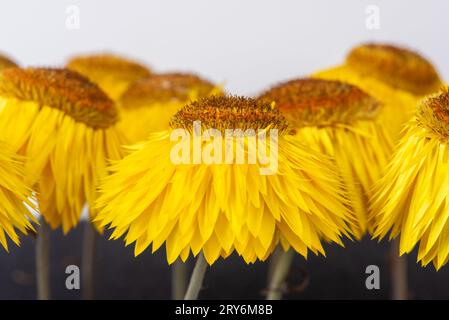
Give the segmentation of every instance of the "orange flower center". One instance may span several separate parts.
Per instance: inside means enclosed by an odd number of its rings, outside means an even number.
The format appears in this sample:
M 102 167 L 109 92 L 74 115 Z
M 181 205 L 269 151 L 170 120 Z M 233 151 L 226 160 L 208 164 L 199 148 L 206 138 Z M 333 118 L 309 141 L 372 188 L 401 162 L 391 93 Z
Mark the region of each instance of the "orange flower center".
M 140 64 L 123 58 L 108 54 L 100 54 L 98 55 L 81 56 L 72 58 L 67 64 L 67 68 L 78 72 L 86 76 L 90 79 L 96 82 L 105 77 L 112 77 L 116 79 L 120 79 L 121 81 L 132 82 L 150 75 L 151 73 L 148 68 Z
M 17 66 L 16 63 L 9 58 L 5 56 L 0 54 L 0 70 L 2 70 L 8 68 L 15 67 Z
M 275 102 L 276 105 L 285 115 L 290 122 L 297 127 L 310 126 L 325 126 L 337 123 L 349 123 L 355 120 L 361 119 L 372 118 L 380 105 L 376 100 L 355 86 L 341 82 L 317 79 L 296 79 L 276 86 L 263 93 L 259 99 L 269 102 Z
M 417 119 L 418 123 L 429 129 L 440 137 L 443 138 L 449 138 L 449 88 L 447 86 L 439 93 L 428 97 L 422 100 L 418 106 L 417 113 Z
M 42 106 L 46 106 L 60 110 L 71 117 L 76 121 L 82 122 L 94 128 L 106 128 L 115 124 L 118 119 L 118 112 L 114 104 L 98 86 L 77 73 L 66 69 L 34 68 L 13 68 L 4 70 L 0 76 L 0 95 L 6 98 L 15 98 L 20 100 L 33 101 Z
M 392 87 L 407 91 L 417 95 L 422 95 L 434 92 L 441 86 L 441 80 L 432 64 L 420 55 L 412 51 L 389 45 L 371 44 L 367 44 L 356 47 L 347 55 L 346 64 L 353 68 L 362 74 L 373 77 L 383 82 Z
M 191 92 L 195 90 L 196 98 L 200 98 L 208 96 L 214 88 L 213 84 L 193 74 L 171 73 L 165 74 L 157 74 L 137 81 L 129 87 L 127 91 L 121 96 L 121 105 L 125 108 L 135 108 L 144 107 L 156 102 L 181 101 L 188 101 L 191 97 Z
M 206 97 L 185 106 L 176 113 L 172 118 L 170 122 L 171 128 L 183 128 L 189 130 L 191 129 L 195 121 L 201 121 L 201 127 L 207 129 L 211 128 L 223 131 L 227 129 L 240 129 L 244 130 L 251 129 L 255 130 L 268 128 L 273 129 L 278 129 L 281 133 L 290 130 L 290 128 L 287 121 L 281 113 L 269 103 L 259 100 L 242 97 L 216 96 Z

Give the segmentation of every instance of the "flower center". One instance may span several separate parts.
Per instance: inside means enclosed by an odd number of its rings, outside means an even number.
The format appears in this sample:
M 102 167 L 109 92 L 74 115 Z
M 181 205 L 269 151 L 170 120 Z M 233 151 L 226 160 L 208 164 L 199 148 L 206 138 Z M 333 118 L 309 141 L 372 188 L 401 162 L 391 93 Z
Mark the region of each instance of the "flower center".
M 437 94 L 432 95 L 424 99 L 419 103 L 417 111 L 417 119 L 418 123 L 424 126 L 442 138 L 449 138 L 449 87 L 447 87 Z
M 5 68 L 17 67 L 17 64 L 9 58 L 5 56 L 0 54 L 0 70 L 7 69 Z
M 432 64 L 420 55 L 412 51 L 390 45 L 372 44 L 366 44 L 354 48 L 348 55 L 346 59 L 347 64 L 362 74 L 374 77 L 390 86 L 398 88 L 412 93 L 418 95 L 428 94 L 436 91 L 441 85 L 441 80 Z
M 97 55 L 81 56 L 72 58 L 67 64 L 67 68 L 78 72 L 86 76 L 93 81 L 96 82 L 106 77 L 110 77 L 128 82 L 133 82 L 137 80 L 150 75 L 151 73 L 148 68 L 140 64 L 123 58 L 108 54 L 101 54 Z
M 376 100 L 355 86 L 341 82 L 317 79 L 296 79 L 279 85 L 272 88 L 261 95 L 260 99 L 269 102 L 274 101 L 276 105 L 285 115 L 290 122 L 297 127 L 312 126 L 326 126 L 338 123 L 349 123 L 356 120 L 372 118 L 380 105 Z
M 193 74 L 171 73 L 154 75 L 137 81 L 129 87 L 127 91 L 121 96 L 121 105 L 125 108 L 136 108 L 148 106 L 153 103 L 175 101 L 188 101 L 194 92 L 195 98 L 200 98 L 208 96 L 212 92 L 214 88 L 213 84 Z
M 227 129 L 238 129 L 245 130 L 250 129 L 254 130 L 263 129 L 277 129 L 282 133 L 290 130 L 288 122 L 280 112 L 269 103 L 259 100 L 244 97 L 232 96 L 211 96 L 191 103 L 185 106 L 176 113 L 169 122 L 172 129 L 181 128 L 191 130 L 195 121 L 201 121 L 202 128 L 207 129 L 215 129 L 223 131 Z
M 41 106 L 46 106 L 60 110 L 71 117 L 76 121 L 82 122 L 94 128 L 106 128 L 115 124 L 118 119 L 118 112 L 114 104 L 98 86 L 76 72 L 65 69 L 35 68 L 14 68 L 4 70 L 0 76 L 0 95 L 6 98 L 15 98 L 21 100 L 33 101 L 37 103 Z

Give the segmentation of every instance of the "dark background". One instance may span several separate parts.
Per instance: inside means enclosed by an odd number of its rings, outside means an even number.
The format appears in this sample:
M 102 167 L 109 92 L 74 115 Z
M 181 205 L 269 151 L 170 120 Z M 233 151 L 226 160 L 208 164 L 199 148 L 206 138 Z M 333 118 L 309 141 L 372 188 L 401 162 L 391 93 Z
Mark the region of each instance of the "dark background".
M 346 241 L 346 249 L 333 244 L 326 246 L 327 258 L 311 255 L 307 261 L 299 255 L 296 256 L 290 277 L 289 284 L 291 292 L 284 297 L 288 299 L 386 299 L 390 298 L 389 260 L 389 244 L 384 241 L 379 243 L 366 237 L 362 242 Z M 125 248 L 122 240 L 108 241 L 106 235 L 98 241 L 96 283 L 96 299 L 170 299 L 170 268 L 166 263 L 164 249 L 160 250 L 153 255 L 149 249 L 135 259 L 133 255 L 133 246 Z M 247 266 L 240 257 L 234 255 L 228 259 L 220 260 L 207 270 L 204 287 L 200 295 L 200 299 L 263 299 L 263 291 L 266 285 L 267 263 L 259 263 Z M 21 248 L 11 246 L 9 255 L 2 249 L 0 253 L 0 299 L 35 299 L 36 293 L 34 269 L 34 238 L 23 237 Z M 65 269 L 67 265 L 74 264 L 80 266 L 81 240 L 84 222 L 80 226 L 64 237 L 60 230 L 53 232 L 51 240 L 52 299 L 81 299 L 81 290 L 66 290 L 65 285 Z M 415 263 L 416 252 L 408 256 L 410 299 L 449 299 L 449 268 L 444 266 L 438 273 L 430 264 L 426 269 Z M 367 290 L 365 286 L 365 268 L 370 264 L 379 265 L 381 276 L 381 290 Z M 304 280 L 305 276 L 309 282 L 306 288 L 300 292 L 294 291 Z M 189 265 L 193 267 L 194 260 L 189 259 Z

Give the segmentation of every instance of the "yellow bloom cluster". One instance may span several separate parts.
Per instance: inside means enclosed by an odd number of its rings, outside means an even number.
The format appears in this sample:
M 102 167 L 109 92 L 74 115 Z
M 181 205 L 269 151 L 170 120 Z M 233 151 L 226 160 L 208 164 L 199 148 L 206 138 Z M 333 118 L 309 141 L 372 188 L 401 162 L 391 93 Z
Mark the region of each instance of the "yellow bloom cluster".
M 310 78 L 293 79 L 268 89 L 255 99 L 226 95 L 220 87 L 194 74 L 184 73 L 155 73 L 142 64 L 118 56 L 106 54 L 73 57 L 64 68 L 20 68 L 9 58 L 0 56 L 0 243 L 8 249 L 7 237 L 19 244 L 18 230 L 25 234 L 33 230 L 36 220 L 29 210 L 36 209 L 53 228 L 61 227 L 66 233 L 78 224 L 84 206 L 88 205 L 92 222 L 101 230 L 105 227 L 113 229 L 111 239 L 124 237 L 126 245 L 134 243 L 136 256 L 150 246 L 153 252 L 165 245 L 168 263 L 200 254 L 211 264 L 235 252 L 248 263 L 266 260 L 278 245 L 287 250 L 291 248 L 305 257 L 311 252 L 325 255 L 323 240 L 343 245 L 344 237 L 360 239 L 368 232 L 375 237 L 400 237 L 400 254 L 408 253 L 419 243 L 418 259 L 425 265 L 433 261 L 438 270 L 449 260 L 449 214 L 446 183 L 449 173 L 449 89 L 439 91 L 442 81 L 432 64 L 415 52 L 390 45 L 366 44 L 353 48 L 342 65 L 314 73 Z

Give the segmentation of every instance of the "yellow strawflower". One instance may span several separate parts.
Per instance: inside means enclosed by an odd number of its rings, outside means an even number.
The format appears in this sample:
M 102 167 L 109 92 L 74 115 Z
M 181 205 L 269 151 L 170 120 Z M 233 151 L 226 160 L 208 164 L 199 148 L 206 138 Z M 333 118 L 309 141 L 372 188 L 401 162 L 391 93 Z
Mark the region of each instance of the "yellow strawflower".
M 372 218 L 375 222 L 375 237 L 383 238 L 390 232 L 390 239 L 400 236 L 400 254 L 408 253 L 419 243 L 418 261 L 425 265 L 432 262 L 438 270 L 447 262 L 449 255 L 449 191 L 448 187 L 449 171 L 449 89 L 445 88 L 440 93 L 429 96 L 419 104 L 415 118 L 407 125 L 404 136 L 401 140 L 383 178 L 376 184 L 375 193 L 371 204 Z
M 296 138 L 303 143 L 317 151 L 333 158 L 341 175 L 350 200 L 350 206 L 355 216 L 356 220 L 352 227 L 352 231 L 356 238 L 360 239 L 368 229 L 368 208 L 367 203 L 373 183 L 379 179 L 381 170 L 387 163 L 387 155 L 390 151 L 385 131 L 377 122 L 376 118 L 381 107 L 378 101 L 355 86 L 343 82 L 317 79 L 295 79 L 278 85 L 261 94 L 260 99 L 274 103 L 281 111 L 296 130 Z
M 347 56 L 345 61 L 342 65 L 315 73 L 312 77 L 343 81 L 357 86 L 383 103 L 384 107 L 379 114 L 379 120 L 388 130 L 391 142 L 394 145 L 400 137 L 400 133 L 405 123 L 413 117 L 418 102 L 423 96 L 437 91 L 442 83 L 440 78 L 432 64 L 418 53 L 399 47 L 391 45 L 370 43 L 371 44 L 363 44 L 352 49 Z
M 205 80 L 193 74 L 181 73 L 167 73 L 165 74 L 156 74 L 146 78 L 139 80 L 132 84 L 119 100 L 118 105 L 121 110 L 121 118 L 118 126 L 127 136 L 130 142 L 137 142 L 146 139 L 151 132 L 159 131 L 168 129 L 170 118 L 182 107 L 186 104 L 192 101 L 215 94 L 220 93 L 220 88 Z
M 39 210 L 49 224 L 54 228 L 61 226 L 66 233 L 78 223 L 83 206 L 87 202 L 91 207 L 97 195 L 97 187 L 99 180 L 107 174 L 107 159 L 120 159 L 122 155 L 121 144 L 127 143 L 114 125 L 118 120 L 118 112 L 114 104 L 98 87 L 76 72 L 63 69 L 25 68 L 11 68 L 3 71 L 0 75 L 0 140 L 9 142 L 14 150 L 25 157 L 25 173 L 27 182 L 36 190 Z
M 119 56 L 110 54 L 93 54 L 95 55 L 74 56 L 67 64 L 67 68 L 76 71 L 85 76 L 98 85 L 107 93 L 110 98 L 117 100 L 127 89 L 133 82 L 149 76 L 151 72 L 147 67 L 141 64 Z
M 221 256 L 225 258 L 235 251 L 248 263 L 266 259 L 280 241 L 286 251 L 290 246 L 305 257 L 309 249 L 315 253 L 325 253 L 319 240 L 322 235 L 331 240 L 341 244 L 340 236 L 348 234 L 350 215 L 346 207 L 336 166 L 329 158 L 303 146 L 292 136 L 288 123 L 280 113 L 268 103 L 241 97 L 212 96 L 188 104 L 175 114 L 171 121 L 169 130 L 151 134 L 147 140 L 130 148 L 131 153 L 122 160 L 113 164 L 111 176 L 107 177 L 101 188 L 101 195 L 97 203 L 100 211 L 96 219 L 104 226 L 108 225 L 115 230 L 111 236 L 114 240 L 125 234 L 125 241 L 127 245 L 135 242 L 135 255 L 139 254 L 151 244 L 153 253 L 165 243 L 168 263 L 173 263 L 179 256 L 185 262 L 191 251 L 195 257 L 202 251 L 209 265 L 213 263 Z M 238 140 L 228 137 L 228 132 L 239 128 L 249 134 Z M 267 151 L 268 160 L 258 155 Z M 181 161 L 176 157 L 182 153 Z

